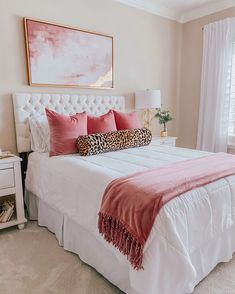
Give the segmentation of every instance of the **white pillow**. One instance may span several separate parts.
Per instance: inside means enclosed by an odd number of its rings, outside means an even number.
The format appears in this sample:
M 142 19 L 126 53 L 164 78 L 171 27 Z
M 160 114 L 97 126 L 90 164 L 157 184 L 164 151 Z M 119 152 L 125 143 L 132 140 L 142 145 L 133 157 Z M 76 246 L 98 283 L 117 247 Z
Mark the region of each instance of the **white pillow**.
M 49 152 L 50 148 L 50 134 L 48 121 L 46 115 L 37 115 L 29 118 L 29 123 L 31 134 L 31 149 L 34 151 L 43 153 L 45 152 Z

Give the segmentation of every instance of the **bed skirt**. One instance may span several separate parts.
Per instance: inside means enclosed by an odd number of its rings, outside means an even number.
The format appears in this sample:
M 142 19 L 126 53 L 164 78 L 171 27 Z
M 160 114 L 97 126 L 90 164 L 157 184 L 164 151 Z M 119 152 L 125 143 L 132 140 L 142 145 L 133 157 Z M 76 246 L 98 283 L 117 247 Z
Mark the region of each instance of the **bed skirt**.
M 133 289 L 131 280 L 129 276 L 129 270 L 127 266 L 120 262 L 116 256 L 109 251 L 90 233 L 69 217 L 53 208 L 39 198 L 30 192 L 26 191 L 25 196 L 25 200 L 29 215 L 30 220 L 37 220 L 39 225 L 46 227 L 52 232 L 54 233 L 60 245 L 66 250 L 78 254 L 81 260 L 93 267 L 101 274 L 112 283 L 128 294 L 135 294 L 140 293 Z M 212 239 L 199 249 L 196 249 L 190 256 L 191 261 L 196 273 L 196 278 L 192 283 L 184 282 L 188 285 L 182 285 L 182 288 L 189 289 L 183 294 L 192 293 L 194 288 L 204 277 L 208 275 L 219 262 L 228 262 L 232 257 L 233 253 L 235 250 L 235 223 L 229 229 L 216 238 Z M 202 261 L 206 259 L 209 261 L 206 265 Z M 147 294 L 158 294 L 154 290 L 153 292 Z M 180 264 L 174 265 L 180 269 Z M 112 265 L 112 270 L 110 270 L 110 265 Z
M 50 232 L 54 233 L 60 245 L 66 250 L 77 254 L 83 262 L 93 267 L 101 274 L 112 283 L 120 288 L 123 292 L 134 294 L 138 294 L 134 290 L 128 287 L 130 283 L 128 269 L 115 258 L 116 257 L 104 248 L 95 237 L 70 218 L 53 208 L 29 191 L 25 191 L 25 201 L 29 215 L 30 220 L 37 220 L 39 226 L 47 227 Z M 110 263 L 114 269 L 118 269 L 118 271 L 110 271 Z M 119 281 L 117 286 L 117 279 Z

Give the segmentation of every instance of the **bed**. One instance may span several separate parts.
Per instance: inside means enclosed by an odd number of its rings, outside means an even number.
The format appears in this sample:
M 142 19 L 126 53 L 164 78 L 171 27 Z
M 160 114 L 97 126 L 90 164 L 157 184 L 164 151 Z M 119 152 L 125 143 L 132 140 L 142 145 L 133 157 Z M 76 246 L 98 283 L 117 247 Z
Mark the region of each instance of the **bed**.
M 113 246 L 105 241 L 99 233 L 97 226 L 98 214 L 104 190 L 111 181 L 121 176 L 183 160 L 207 155 L 209 153 L 193 150 L 159 145 L 155 141 L 148 146 L 118 151 L 87 157 L 82 157 L 77 154 L 60 156 L 49 158 L 48 154 L 34 152 L 29 155 L 26 183 L 26 193 L 25 198 L 31 219 L 37 219 L 39 225 L 45 226 L 56 235 L 59 243 L 64 249 L 78 254 L 83 261 L 93 267 L 106 278 L 126 293 L 147 293 L 176 294 L 191 293 L 196 285 L 200 281 L 220 262 L 225 262 L 230 260 L 235 249 L 235 176 L 231 176 L 183 194 L 166 204 L 161 210 L 155 221 L 153 228 L 144 249 L 144 270 L 135 271 L 123 255 Z M 112 108 L 124 111 L 124 97 L 120 96 L 92 95 L 74 95 L 15 93 L 13 98 L 18 152 L 30 152 L 30 133 L 27 119 L 36 112 L 42 114 L 46 106 L 59 112 L 69 114 L 85 110 L 95 115 L 100 115 Z

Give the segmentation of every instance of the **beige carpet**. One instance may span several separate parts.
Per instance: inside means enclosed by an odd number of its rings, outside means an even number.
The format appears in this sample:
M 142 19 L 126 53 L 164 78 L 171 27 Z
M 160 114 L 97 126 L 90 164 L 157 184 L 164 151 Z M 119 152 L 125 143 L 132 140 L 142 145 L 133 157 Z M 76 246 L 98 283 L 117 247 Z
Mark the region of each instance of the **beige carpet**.
M 54 235 L 44 228 L 38 227 L 36 222 L 30 222 L 24 230 L 20 231 L 16 228 L 11 228 L 0 232 L 0 293 L 9 294 L 35 294 L 39 293 L 48 294 L 60 294 L 64 293 L 73 294 L 104 294 L 123 293 L 106 280 L 93 269 L 86 265 L 79 259 L 77 255 L 64 251 L 59 245 Z M 235 256 L 230 263 L 221 264 L 205 279 L 195 289 L 194 294 L 235 294 Z

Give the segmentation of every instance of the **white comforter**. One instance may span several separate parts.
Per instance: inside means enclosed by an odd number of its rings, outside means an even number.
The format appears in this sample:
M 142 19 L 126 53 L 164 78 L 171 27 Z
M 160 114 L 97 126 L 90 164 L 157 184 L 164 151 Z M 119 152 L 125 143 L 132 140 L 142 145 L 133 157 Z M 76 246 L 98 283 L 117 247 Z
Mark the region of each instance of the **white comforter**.
M 71 218 L 95 236 L 108 250 L 112 251 L 116 258 L 128 268 L 131 288 L 125 291 L 136 293 L 156 294 L 173 293 L 190 293 L 199 280 L 203 278 L 213 267 L 218 261 L 211 252 L 212 244 L 232 228 L 235 218 L 235 175 L 186 193 L 174 199 L 162 208 L 155 222 L 149 238 L 144 249 L 144 270 L 134 271 L 123 255 L 113 246 L 107 243 L 98 232 L 97 225 L 98 213 L 104 190 L 113 179 L 140 171 L 191 158 L 208 155 L 208 153 L 185 149 L 162 146 L 158 146 L 153 143 L 149 146 L 114 152 L 88 157 L 82 157 L 76 154 L 49 158 L 47 154 L 31 153 L 29 162 L 26 183 L 26 188 L 47 203 Z M 235 238 L 234 243 L 227 246 L 233 247 L 218 258 L 222 260 L 229 259 L 235 248 Z

